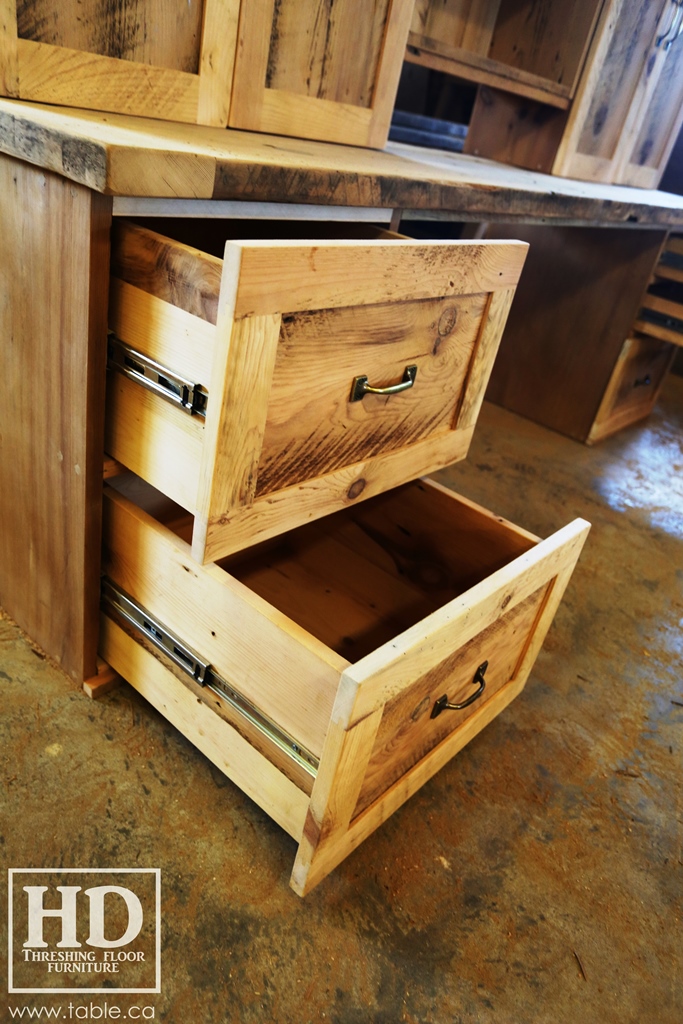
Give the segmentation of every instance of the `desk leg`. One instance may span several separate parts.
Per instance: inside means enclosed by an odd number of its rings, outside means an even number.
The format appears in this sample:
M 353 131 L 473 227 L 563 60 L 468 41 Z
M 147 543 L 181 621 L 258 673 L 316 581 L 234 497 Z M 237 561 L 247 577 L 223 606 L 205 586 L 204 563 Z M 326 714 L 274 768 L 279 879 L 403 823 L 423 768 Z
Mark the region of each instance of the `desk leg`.
M 104 398 L 110 233 L 112 200 L 62 178 L 3 155 L 0 167 L 0 606 L 78 682 L 96 674 L 101 518 Z

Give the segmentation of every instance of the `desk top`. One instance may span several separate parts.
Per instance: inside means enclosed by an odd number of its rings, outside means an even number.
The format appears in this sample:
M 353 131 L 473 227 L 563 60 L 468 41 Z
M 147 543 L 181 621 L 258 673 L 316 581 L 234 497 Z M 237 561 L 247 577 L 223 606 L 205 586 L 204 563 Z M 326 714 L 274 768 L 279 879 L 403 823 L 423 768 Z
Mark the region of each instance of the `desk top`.
M 511 167 L 479 158 L 391 143 L 381 151 L 246 132 L 78 110 L 0 99 L 0 151 L 59 173 L 94 190 L 111 196 L 228 200 L 400 209 L 425 216 L 452 219 L 642 226 L 683 227 L 683 197 L 663 192 L 571 180 Z

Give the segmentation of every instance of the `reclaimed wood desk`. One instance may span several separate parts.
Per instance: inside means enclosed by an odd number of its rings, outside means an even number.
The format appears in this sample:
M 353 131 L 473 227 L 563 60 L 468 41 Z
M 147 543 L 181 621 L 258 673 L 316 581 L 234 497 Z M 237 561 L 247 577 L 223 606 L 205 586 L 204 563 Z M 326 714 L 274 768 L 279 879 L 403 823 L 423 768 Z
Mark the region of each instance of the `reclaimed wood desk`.
M 0 407 L 0 606 L 78 681 L 95 674 L 98 630 L 104 399 L 111 217 L 145 215 L 369 220 L 396 224 L 400 216 L 437 220 L 641 228 L 659 231 L 683 227 L 683 198 L 657 192 L 563 180 L 466 157 L 393 145 L 383 152 L 233 131 L 173 124 L 0 100 L 0 333 L 3 349 Z

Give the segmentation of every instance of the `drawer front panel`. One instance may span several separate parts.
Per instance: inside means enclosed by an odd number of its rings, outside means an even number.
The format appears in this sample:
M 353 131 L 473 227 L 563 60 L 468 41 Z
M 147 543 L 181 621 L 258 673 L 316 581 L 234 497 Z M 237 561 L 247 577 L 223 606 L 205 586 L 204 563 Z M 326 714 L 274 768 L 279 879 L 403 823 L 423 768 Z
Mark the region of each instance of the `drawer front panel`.
M 489 295 L 473 296 L 346 308 L 283 317 L 256 485 L 257 497 L 415 443 L 433 435 L 442 435 L 453 428 L 464 384 Z M 361 400 L 351 401 L 352 383 L 357 376 L 366 375 L 371 386 L 384 387 L 400 382 L 406 366 L 416 366 L 415 384 L 407 391 L 389 396 L 367 394 Z
M 633 336 L 625 341 L 588 439 L 591 444 L 645 417 L 652 411 L 665 378 L 675 356 L 677 346 L 668 342 L 645 336 Z
M 183 228 L 183 244 L 139 225 L 119 222 L 114 237 L 111 330 L 125 345 L 161 365 L 161 374 L 185 379 L 208 394 L 202 429 L 165 430 L 171 416 L 186 416 L 155 394 L 140 395 L 137 413 L 134 390 L 127 390 L 126 425 L 108 425 L 108 453 L 194 513 L 193 557 L 205 564 L 311 519 L 324 516 L 465 457 L 527 248 L 521 242 L 420 243 L 402 239 L 222 242 L 214 222 L 203 239 L 214 254 L 223 247 L 223 260 L 186 243 L 202 240 L 201 222 Z M 167 491 L 177 459 L 177 436 L 201 437 L 201 452 L 192 469 L 183 461 L 183 484 Z M 148 438 L 154 440 L 154 453 L 144 451 Z
M 546 584 L 478 635 L 461 649 L 456 651 L 405 691 L 385 705 L 376 739 L 354 815 L 360 813 L 464 722 L 516 675 L 516 670 L 529 642 L 548 589 Z M 485 687 L 479 698 L 467 707 L 460 710 L 445 710 L 435 718 L 431 717 L 436 702 L 446 694 L 451 703 L 463 703 L 478 691 L 477 671 L 484 663 L 488 663 L 483 675 Z

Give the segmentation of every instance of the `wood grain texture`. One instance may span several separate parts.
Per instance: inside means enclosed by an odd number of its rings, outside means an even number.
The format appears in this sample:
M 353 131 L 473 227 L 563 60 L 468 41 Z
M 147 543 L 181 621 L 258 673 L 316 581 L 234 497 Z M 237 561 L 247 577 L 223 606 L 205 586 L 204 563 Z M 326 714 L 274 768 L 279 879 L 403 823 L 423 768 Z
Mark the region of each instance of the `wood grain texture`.
M 354 817 L 376 800 L 399 779 L 512 679 L 532 632 L 547 589 L 546 585 L 498 619 L 463 647 L 456 650 L 437 666 L 384 706 L 381 720 L 354 813 Z M 486 660 L 488 664 L 484 677 L 486 686 L 479 701 L 460 711 L 446 711 L 432 720 L 431 713 L 436 701 L 445 694 L 451 702 L 463 702 L 476 691 L 475 673 Z
M 420 37 L 410 33 L 405 56 L 406 61 L 459 77 L 471 82 L 502 89 L 511 93 L 565 110 L 570 106 L 569 88 L 542 77 L 466 50 L 446 45 L 440 40 L 427 37 Z
M 199 124 L 225 127 L 228 121 L 232 92 L 232 85 L 240 6 L 240 0 L 205 0 L 202 29 L 199 74 L 199 90 L 197 120 Z
M 80 682 L 96 673 L 106 317 L 107 275 L 111 203 L 82 188 L 4 156 L 0 161 L 2 224 L 0 242 L 0 333 L 3 349 L 3 394 L 0 406 L 0 498 L 3 528 L 0 532 L 0 604 L 51 657 Z M 68 593 L 68 600 L 58 600 L 56 594 Z M 39 296 L 39 301 L 27 301 L 27 296 Z
M 0 95 L 16 97 L 20 97 L 19 82 L 19 72 L 17 48 L 16 0 L 0 0 Z
M 163 300 L 116 277 L 110 279 L 109 327 L 122 341 L 196 383 L 206 386 L 210 379 L 214 356 L 216 330 L 214 325 L 200 317 L 192 315 L 179 306 Z
M 683 123 L 683 36 L 678 36 L 665 58 L 662 71 L 646 108 L 640 115 L 641 126 L 630 153 L 626 153 L 617 180 L 640 187 L 657 188 Z
M 546 176 L 457 154 L 443 154 L 391 142 L 384 153 L 308 141 L 266 138 L 251 133 L 156 121 L 113 114 L 105 116 L 0 98 L 0 149 L 34 164 L 44 166 L 96 190 L 118 195 L 298 203 L 429 211 L 429 216 L 497 221 L 519 218 L 631 225 L 683 225 L 683 198 L 678 195 Z
M 113 4 L 103 0 L 62 0 L 57 5 L 51 0 L 15 0 L 18 34 L 23 39 L 69 49 L 197 74 L 198 69 L 203 5 L 201 0 L 130 0 Z
M 495 226 L 496 236 L 520 235 L 530 242 L 529 265 L 520 282 L 488 386 L 487 399 L 583 442 L 588 436 L 624 340 L 629 334 L 664 238 L 661 232 L 616 233 L 591 229 L 553 228 Z
M 448 605 L 419 624 L 419 633 L 409 630 L 394 642 L 348 668 L 342 676 L 311 805 L 290 884 L 303 896 L 498 713 L 523 687 L 571 575 L 590 526 L 579 519 L 467 592 L 462 609 L 453 616 L 451 627 L 456 630 L 448 645 L 440 648 L 441 632 L 449 618 Z M 429 672 L 436 672 L 436 690 L 445 682 L 438 674 L 445 662 L 448 672 L 462 661 L 472 667 L 493 635 L 497 639 L 492 657 L 501 656 L 506 664 L 494 684 L 497 692 L 449 731 L 448 722 L 425 723 L 414 730 L 410 726 L 427 712 L 424 690 Z M 344 794 L 358 792 L 357 808 L 349 821 L 346 801 L 333 801 L 337 782 L 345 783 L 343 775 L 347 762 L 353 765 Z M 500 643 L 505 626 L 495 627 L 504 613 L 510 634 Z M 381 662 L 391 646 L 391 655 L 383 673 Z M 344 753 L 353 750 L 355 757 L 344 762 Z M 363 730 L 356 743 L 354 732 L 358 727 Z M 462 659 L 455 653 L 464 648 Z M 374 753 L 367 754 L 371 741 Z M 421 638 L 411 650 L 410 643 Z
M 155 657 L 106 616 L 102 616 L 101 635 L 101 649 L 103 656 L 127 681 L 229 778 L 233 781 L 289 834 L 299 841 L 302 836 L 309 797 L 205 703 L 201 701 Z
M 411 27 L 411 34 L 417 37 L 428 37 L 452 47 L 461 48 L 486 57 L 488 54 L 501 0 L 416 0 Z
M 151 230 L 124 220 L 116 220 L 113 225 L 111 267 L 112 275 L 211 324 L 216 324 L 223 261 L 201 251 L 164 237 Z
M 105 498 L 103 572 L 206 658 L 235 688 L 293 735 L 316 756 L 320 756 L 341 670 L 349 663 L 289 619 L 286 613 L 272 607 L 216 565 L 201 566 L 192 561 L 189 545 L 126 499 L 107 488 Z
M 105 445 L 107 453 L 123 465 L 162 491 L 191 513 L 196 512 L 201 460 L 204 447 L 205 422 L 199 417 L 187 415 L 163 398 L 154 394 L 116 370 L 109 370 L 107 376 L 106 400 Z
M 41 43 L 34 43 L 19 38 L 17 46 L 19 66 L 20 94 L 22 99 L 45 101 L 76 107 L 77 103 L 94 110 L 117 110 L 129 114 L 147 116 L 152 112 L 159 118 L 192 122 L 196 120 L 199 85 L 197 76 L 164 68 L 140 67 L 112 57 L 105 57 Z
M 569 96 L 573 95 L 602 4 L 602 0 L 533 0 L 529 3 L 521 3 L 517 0 L 501 0 L 489 54 L 492 59 L 565 86 Z
M 428 300 L 319 311 L 284 317 L 268 402 L 268 410 L 255 495 L 261 496 L 354 463 L 392 452 L 451 429 L 467 376 L 488 296 L 475 295 L 464 298 Z M 359 402 L 349 402 L 352 382 L 357 375 L 364 374 L 375 387 L 399 382 L 406 366 L 417 365 L 417 377 L 410 391 L 390 397 L 368 395 Z
M 382 241 L 363 243 L 344 240 L 331 240 L 317 245 L 289 242 L 241 242 L 240 284 L 235 306 L 236 316 L 295 312 L 480 293 L 516 286 L 527 252 L 526 244 L 498 246 L 495 242 L 450 242 Z
M 625 341 L 587 439 L 588 444 L 595 443 L 648 416 L 655 404 L 665 378 L 671 366 L 677 350 L 675 344 L 649 337 L 634 335 Z
M 386 140 L 412 8 L 412 0 L 373 0 L 360 7 L 349 0 L 307 0 L 296 4 L 291 0 L 253 0 L 247 8 L 243 5 L 238 34 L 230 126 L 356 145 L 383 145 Z
M 470 124 L 464 146 L 464 152 L 546 173 L 552 170 L 567 121 L 567 112 L 543 102 L 539 103 L 498 89 L 481 86 L 477 94 Z

